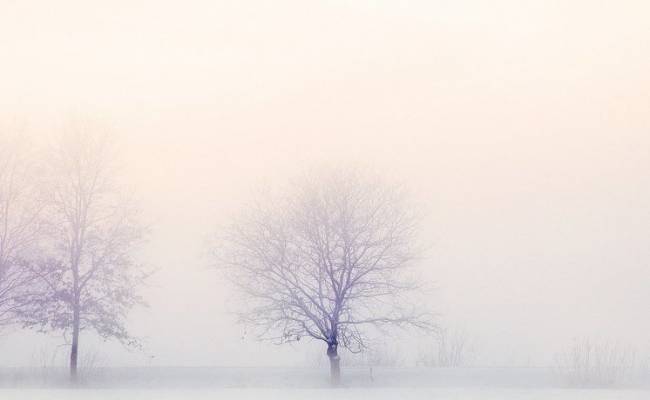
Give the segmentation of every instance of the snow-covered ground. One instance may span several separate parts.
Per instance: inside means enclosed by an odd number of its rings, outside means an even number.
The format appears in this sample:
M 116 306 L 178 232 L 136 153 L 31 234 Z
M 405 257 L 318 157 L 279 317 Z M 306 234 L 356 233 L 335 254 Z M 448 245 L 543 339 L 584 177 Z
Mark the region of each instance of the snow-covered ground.
M 279 399 L 286 400 L 301 399 L 318 400 L 323 399 L 384 400 L 432 399 L 447 400 L 609 400 L 646 400 L 650 398 L 650 392 L 642 390 L 590 389 L 525 389 L 491 388 L 346 388 L 341 389 L 255 388 L 218 388 L 214 389 L 176 389 L 166 390 L 144 389 L 78 389 L 74 390 L 58 389 L 0 389 L 0 398 L 7 400 L 141 400 L 149 399 L 162 400 L 212 400 L 216 399 L 251 400 L 262 400 Z
M 497 400 L 545 400 L 549 399 L 622 400 L 650 399 L 650 388 L 644 377 L 617 388 L 569 388 L 553 370 L 542 368 L 468 368 L 446 369 L 406 368 L 359 368 L 343 369 L 343 388 L 329 388 L 326 369 L 312 368 L 111 368 L 88 371 L 80 388 L 67 388 L 65 370 L 37 369 L 0 369 L 0 400 L 135 400 L 154 399 L 158 400 L 247 399 L 308 399 L 312 400 L 327 399 L 380 400 L 384 399 Z

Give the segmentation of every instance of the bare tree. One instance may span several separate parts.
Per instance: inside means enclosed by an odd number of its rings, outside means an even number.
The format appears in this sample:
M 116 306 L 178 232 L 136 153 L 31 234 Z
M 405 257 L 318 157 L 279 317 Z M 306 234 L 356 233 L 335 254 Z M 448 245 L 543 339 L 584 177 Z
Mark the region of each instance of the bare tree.
M 37 188 L 35 177 L 35 164 L 30 158 L 25 137 L 20 134 L 17 132 L 0 132 L 0 326 L 5 326 L 15 322 L 22 308 L 38 293 L 36 280 L 30 265 L 36 254 L 35 249 L 42 226 L 40 218 L 42 209 L 42 204 Z
M 47 295 L 34 302 L 31 310 L 25 314 L 25 324 L 45 331 L 54 330 L 62 331 L 65 337 L 70 339 L 70 372 L 72 381 L 76 381 L 80 332 L 91 329 L 105 339 L 114 338 L 128 345 L 138 344 L 125 327 L 126 314 L 134 305 L 143 302 L 137 290 L 148 274 L 134 259 L 134 253 L 145 232 L 138 220 L 138 211 L 133 202 L 119 190 L 114 173 L 111 143 L 107 134 L 97 134 L 92 125 L 78 123 L 70 125 L 53 152 L 49 165 L 49 190 L 51 194 L 48 211 L 50 247 L 51 256 L 44 262 L 37 264 L 36 271 L 49 288 Z
M 329 174 L 309 176 L 296 182 L 284 196 L 263 198 L 227 229 L 215 248 L 217 264 L 246 297 L 246 308 L 240 315 L 242 321 L 258 328 L 259 338 L 281 343 L 296 341 L 306 336 L 326 343 L 332 382 L 336 385 L 340 379 L 339 346 L 356 353 L 366 347 L 367 329 L 370 325 L 381 330 L 390 325 L 433 328 L 429 315 L 410 304 L 408 295 L 419 286 L 405 273 L 419 253 L 416 244 L 417 219 L 400 189 L 355 171 L 336 171 Z

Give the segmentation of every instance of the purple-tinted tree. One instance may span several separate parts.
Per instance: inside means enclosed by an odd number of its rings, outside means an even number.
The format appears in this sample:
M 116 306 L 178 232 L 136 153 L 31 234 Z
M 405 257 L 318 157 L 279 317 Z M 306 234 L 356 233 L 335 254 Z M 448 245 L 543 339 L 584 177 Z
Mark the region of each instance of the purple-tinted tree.
M 0 131 L 0 328 L 17 322 L 21 312 L 32 299 L 40 293 L 38 282 L 31 269 L 31 263 L 37 253 L 36 249 L 39 236 L 42 232 L 41 214 L 43 205 L 35 178 L 36 174 L 35 163 L 30 158 L 30 153 L 27 141 L 21 130 L 13 127 L 5 131 Z
M 413 304 L 411 294 L 419 287 L 406 271 L 419 254 L 416 239 L 418 220 L 401 189 L 358 172 L 335 171 L 331 173 L 307 176 L 293 184 L 285 194 L 280 196 L 264 196 L 219 236 L 214 250 L 217 265 L 245 297 L 240 315 L 242 321 L 256 328 L 260 338 L 282 343 L 297 341 L 304 337 L 322 341 L 326 346 L 332 384 L 340 382 L 340 347 L 359 353 L 367 344 L 368 328 L 372 326 L 382 331 L 388 326 L 415 327 L 426 329 L 435 328 L 429 314 Z
M 143 239 L 145 231 L 138 220 L 138 210 L 116 183 L 113 153 L 109 134 L 96 134 L 93 125 L 77 123 L 69 126 L 49 158 L 48 190 L 51 194 L 48 206 L 48 233 L 49 257 L 34 268 L 48 288 L 47 294 L 33 303 L 31 309 L 23 315 L 25 324 L 43 331 L 62 331 L 70 345 L 70 374 L 73 381 L 77 380 L 77 370 L 80 333 L 92 329 L 104 339 L 114 338 L 127 345 L 137 345 L 137 341 L 131 336 L 124 325 L 128 311 L 135 305 L 143 302 L 137 290 L 149 274 L 134 258 L 134 252 Z

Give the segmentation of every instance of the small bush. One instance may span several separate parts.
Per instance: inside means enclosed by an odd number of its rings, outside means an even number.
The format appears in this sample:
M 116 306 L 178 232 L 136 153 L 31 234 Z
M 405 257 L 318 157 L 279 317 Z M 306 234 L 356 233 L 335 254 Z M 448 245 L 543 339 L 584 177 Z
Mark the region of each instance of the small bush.
M 435 337 L 435 342 L 433 347 L 420 352 L 416 361 L 417 365 L 440 368 L 452 368 L 466 366 L 472 362 L 474 355 L 473 347 L 469 337 L 464 331 L 456 329 L 452 330 L 446 328 L 442 328 Z
M 615 343 L 606 342 L 594 343 L 588 339 L 574 341 L 568 349 L 556 356 L 556 369 L 560 377 L 564 379 L 569 386 L 578 387 L 609 387 L 621 385 L 627 382 L 634 370 L 635 360 L 635 352 L 632 348 Z

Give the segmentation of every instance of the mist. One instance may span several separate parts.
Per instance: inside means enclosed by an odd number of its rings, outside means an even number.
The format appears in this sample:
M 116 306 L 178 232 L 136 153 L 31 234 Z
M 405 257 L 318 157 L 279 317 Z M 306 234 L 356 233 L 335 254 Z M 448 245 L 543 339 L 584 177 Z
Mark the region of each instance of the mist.
M 104 368 L 255 367 L 255 371 L 319 368 L 327 362 L 323 345 L 307 340 L 279 346 L 261 340 L 235 316 L 237 289 L 217 272 L 209 251 L 213 235 L 254 202 L 260 190 L 281 188 L 312 169 L 356 168 L 401 184 L 421 214 L 419 236 L 428 248 L 413 266 L 428 288 L 421 304 L 436 315 L 436 324 L 466 339 L 468 348 L 466 368 L 555 368 L 561 356 L 583 341 L 633 350 L 638 365 L 650 362 L 650 322 L 646 316 L 650 298 L 650 113 L 650 51 L 649 4 L 638 0 L 619 3 L 510 1 L 482 2 L 467 1 L 187 2 L 114 1 L 110 3 L 67 1 L 53 3 L 0 1 L 0 132 L 22 132 L 34 150 L 50 147 L 71 120 L 87 119 L 107 130 L 115 145 L 120 183 L 138 200 L 150 236 L 135 254 L 139 263 L 156 270 L 139 292 L 148 306 L 134 306 L 126 320 L 129 331 L 143 341 L 141 351 L 86 333 L 80 346 Z M 60 333 L 44 334 L 16 326 L 1 328 L 1 368 L 66 367 L 67 354 Z M 432 335 L 416 330 L 397 330 L 384 342 L 385 352 L 398 354 L 391 367 L 400 369 L 406 383 L 422 352 L 436 346 Z M 359 356 L 341 353 L 344 383 L 347 365 L 360 364 Z

